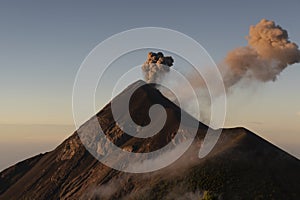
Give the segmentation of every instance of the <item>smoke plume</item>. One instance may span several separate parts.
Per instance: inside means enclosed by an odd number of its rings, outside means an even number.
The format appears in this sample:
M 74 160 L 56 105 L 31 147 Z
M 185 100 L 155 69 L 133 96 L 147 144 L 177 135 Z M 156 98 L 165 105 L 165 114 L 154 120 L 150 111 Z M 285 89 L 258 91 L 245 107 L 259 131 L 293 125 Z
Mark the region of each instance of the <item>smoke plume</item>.
M 300 62 L 300 51 L 297 44 L 289 40 L 287 31 L 273 21 L 263 19 L 254 26 L 250 26 L 249 34 L 246 38 L 248 42 L 247 46 L 237 48 L 229 52 L 223 61 L 218 64 L 218 68 L 222 76 L 226 92 L 236 89 L 235 85 L 239 87 L 244 83 L 261 83 L 271 81 L 275 81 L 281 72 L 289 65 Z M 192 86 L 199 100 L 195 100 L 188 90 L 182 90 L 184 84 L 174 78 L 170 72 L 169 68 L 173 63 L 172 57 L 164 57 L 162 53 L 157 53 L 150 52 L 146 61 L 142 67 L 147 82 L 162 82 L 172 84 L 175 88 L 179 88 L 177 95 L 181 96 L 184 101 L 181 105 L 183 109 L 204 123 L 209 124 L 211 117 L 210 106 L 214 103 L 210 96 L 205 80 L 194 70 L 189 70 L 184 75 Z M 203 69 L 203 74 L 207 80 L 214 80 L 215 74 L 210 65 Z M 197 102 L 201 109 L 200 118 L 195 115 L 195 106 Z M 215 95 L 221 95 L 223 90 L 220 88 L 214 88 Z M 162 93 L 170 99 L 174 97 L 160 89 Z M 246 88 L 252 88 L 247 84 Z
M 253 26 L 250 26 L 249 35 L 247 36 L 248 44 L 247 46 L 237 48 L 229 52 L 222 63 L 218 66 L 221 71 L 226 89 L 229 88 L 237 83 L 243 78 L 247 78 L 253 81 L 265 82 L 270 81 L 275 81 L 278 75 L 289 65 L 300 62 L 300 50 L 298 49 L 298 45 L 290 41 L 288 35 L 287 31 L 278 25 L 273 21 L 262 19 L 259 23 Z M 147 82 L 161 81 L 165 74 L 169 71 L 169 67 L 173 66 L 173 58 L 169 56 L 165 58 L 162 52 L 157 53 L 149 52 L 148 57 L 142 68 Z M 200 87 L 204 84 L 204 80 L 199 80 L 198 86 Z
M 169 67 L 171 67 L 172 66 L 174 61 L 172 57 L 170 56 L 164 56 L 163 53 L 159 52 L 157 53 L 149 52 L 148 55 L 148 57 L 146 61 L 142 66 L 142 69 L 144 73 L 145 79 L 148 83 L 156 82 L 161 81 L 165 73 L 169 71 Z
M 244 47 L 240 47 L 228 53 L 224 61 L 225 65 L 220 68 L 223 73 L 223 77 L 226 88 L 229 88 L 243 78 L 247 78 L 254 81 L 266 82 L 269 81 L 275 81 L 278 75 L 289 65 L 296 63 L 300 61 L 300 52 L 297 45 L 289 40 L 287 31 L 282 28 L 273 21 L 263 19 L 256 25 L 250 27 L 249 34 L 247 37 L 248 45 Z

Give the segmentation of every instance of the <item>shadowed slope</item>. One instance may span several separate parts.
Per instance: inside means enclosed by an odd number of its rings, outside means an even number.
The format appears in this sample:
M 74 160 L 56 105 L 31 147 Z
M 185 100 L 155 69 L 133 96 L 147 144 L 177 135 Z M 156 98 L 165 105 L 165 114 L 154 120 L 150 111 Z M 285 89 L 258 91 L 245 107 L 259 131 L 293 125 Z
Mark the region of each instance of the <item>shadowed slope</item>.
M 170 166 L 155 172 L 144 174 L 135 174 L 120 172 L 105 166 L 96 160 L 83 146 L 76 132 L 54 150 L 48 153 L 31 158 L 15 165 L 0 173 L 0 199 L 122 199 L 176 199 L 180 196 L 190 194 L 201 196 L 203 191 L 209 191 L 209 194 L 229 199 L 252 199 L 256 198 L 269 199 L 297 199 L 300 195 L 298 189 L 300 177 L 299 173 L 300 167 L 300 161 L 251 132 L 243 128 L 225 129 L 213 151 L 206 157 L 200 160 L 197 156 L 202 141 L 208 127 L 197 121 L 198 127 L 191 127 L 188 123 L 184 124 L 183 129 L 179 131 L 183 138 L 188 137 L 190 130 L 198 129 L 195 142 L 183 156 Z M 97 115 L 98 120 L 106 136 L 117 145 L 122 148 L 130 147 L 133 152 L 149 152 L 160 148 L 170 142 L 174 142 L 175 149 L 180 141 L 172 141 L 182 117 L 192 120 L 196 120 L 184 112 L 180 114 L 180 108 L 166 98 L 152 85 L 147 84 L 141 87 L 144 82 L 138 81 L 130 86 L 114 99 L 115 102 L 122 101 L 122 96 L 135 90 L 130 101 L 130 115 L 135 122 L 140 125 L 147 125 L 150 121 L 148 114 L 149 108 L 156 103 L 165 106 L 167 117 L 166 123 L 161 131 L 153 137 L 144 139 L 133 137 L 123 132 L 116 124 L 112 115 L 110 104 L 106 105 Z M 125 122 L 129 116 L 125 116 L 120 120 Z

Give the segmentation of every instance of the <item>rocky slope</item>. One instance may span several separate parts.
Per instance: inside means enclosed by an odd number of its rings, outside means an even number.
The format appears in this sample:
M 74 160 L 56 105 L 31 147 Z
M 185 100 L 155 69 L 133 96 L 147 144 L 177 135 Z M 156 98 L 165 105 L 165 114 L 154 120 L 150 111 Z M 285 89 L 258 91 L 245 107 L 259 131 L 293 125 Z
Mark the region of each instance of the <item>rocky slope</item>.
M 203 159 L 198 158 L 199 148 L 208 128 L 203 124 L 197 121 L 198 127 L 193 127 L 189 123 L 185 123 L 179 133 L 183 139 L 188 137 L 189 132 L 197 128 L 196 140 L 186 153 L 170 166 L 154 172 L 142 174 L 136 174 L 121 172 L 107 167 L 94 158 L 83 146 L 77 132 L 74 133 L 53 151 L 36 156 L 16 164 L 0 173 L 0 199 L 200 199 L 204 198 L 217 199 L 299 199 L 300 161 L 251 132 L 243 128 L 224 129 L 218 142 L 211 153 Z M 149 108 L 156 103 L 165 106 L 167 116 L 167 120 L 162 130 L 157 134 L 149 138 L 136 138 L 123 132 L 112 118 L 111 103 L 104 107 L 96 116 L 106 136 L 118 146 L 126 150 L 137 152 L 148 152 L 156 150 L 171 142 L 176 146 L 179 141 L 172 140 L 179 127 L 180 119 L 196 120 L 184 112 L 180 114 L 180 108 L 166 98 L 152 85 L 147 84 L 142 86 L 143 82 L 139 81 L 130 86 L 113 100 L 117 102 L 122 101 L 122 97 L 135 90 L 130 101 L 130 116 L 123 116 L 123 121 L 130 117 L 139 125 L 147 125 L 150 121 L 148 114 Z M 105 151 L 102 142 L 97 152 Z

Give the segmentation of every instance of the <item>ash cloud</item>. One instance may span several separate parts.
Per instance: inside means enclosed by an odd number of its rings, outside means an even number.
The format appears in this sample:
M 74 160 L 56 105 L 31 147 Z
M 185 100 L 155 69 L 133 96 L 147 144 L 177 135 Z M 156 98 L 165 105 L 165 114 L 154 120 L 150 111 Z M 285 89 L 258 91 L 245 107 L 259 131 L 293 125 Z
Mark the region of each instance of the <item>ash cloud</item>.
M 248 41 L 248 45 L 243 47 L 239 47 L 229 52 L 221 64 L 218 66 L 221 72 L 225 85 L 226 89 L 238 83 L 241 79 L 246 78 L 253 81 L 263 82 L 274 81 L 276 80 L 278 76 L 287 66 L 300 62 L 300 51 L 297 44 L 289 40 L 288 32 L 273 21 L 263 19 L 254 26 L 250 26 L 249 34 L 246 38 Z M 170 56 L 165 57 L 161 52 L 156 53 L 152 52 L 148 52 L 148 57 L 142 68 L 145 76 L 145 80 L 148 82 L 162 81 L 164 75 L 168 72 L 174 61 L 172 57 Z M 204 86 L 205 82 L 201 78 L 196 81 L 199 88 Z M 190 79 L 194 79 L 192 75 Z
M 149 52 L 148 55 L 146 62 L 142 65 L 142 69 L 144 73 L 145 80 L 149 83 L 158 82 L 162 79 L 165 73 L 169 72 L 169 67 L 171 67 L 172 66 L 174 61 L 172 57 L 170 56 L 166 56 L 166 58 L 162 52 L 155 53 L 153 52 Z
M 300 51 L 297 44 L 289 40 L 288 32 L 273 21 L 263 19 L 255 25 L 250 26 L 249 33 L 246 37 L 248 44 L 245 46 L 237 48 L 229 52 L 223 60 L 218 64 L 218 68 L 222 76 L 224 85 L 228 95 L 238 88 L 246 89 L 250 93 L 254 86 L 260 83 L 275 81 L 283 70 L 290 65 L 300 62 Z M 199 100 L 195 100 L 188 91 L 182 90 L 183 86 L 182 83 L 169 73 L 169 68 L 173 63 L 172 57 L 164 57 L 162 53 L 157 53 L 149 52 L 147 60 L 142 67 L 147 82 L 162 82 L 171 84 L 175 87 L 179 88 L 179 94 L 184 101 L 181 105 L 182 108 L 205 124 L 209 124 L 211 117 L 211 105 L 218 100 L 211 99 L 206 83 L 202 77 L 192 70 L 185 72 L 184 76 L 188 79 L 193 88 Z M 215 75 L 210 65 L 203 68 L 203 74 L 207 80 L 214 80 Z M 201 107 L 201 116 L 197 117 L 194 113 L 196 102 Z M 222 88 L 215 88 L 214 92 L 216 96 L 222 94 Z M 160 88 L 161 92 L 171 100 L 173 97 L 165 93 Z
M 228 53 L 224 61 L 225 65 L 220 67 L 220 69 L 223 73 L 223 77 L 226 88 L 233 86 L 243 78 L 247 78 L 253 81 L 265 82 L 270 81 L 275 81 L 280 73 L 289 65 L 300 62 L 300 52 L 298 48 L 298 45 L 290 41 L 288 35 L 287 31 L 278 25 L 273 21 L 262 19 L 259 23 L 254 26 L 250 26 L 249 35 L 247 36 L 248 44 L 247 46 L 237 48 Z

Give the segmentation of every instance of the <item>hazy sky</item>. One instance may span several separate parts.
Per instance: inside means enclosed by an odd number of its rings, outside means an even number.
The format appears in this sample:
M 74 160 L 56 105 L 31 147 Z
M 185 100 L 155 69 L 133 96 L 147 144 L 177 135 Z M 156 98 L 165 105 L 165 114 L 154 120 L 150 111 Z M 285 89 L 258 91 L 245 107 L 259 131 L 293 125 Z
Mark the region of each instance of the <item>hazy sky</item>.
M 80 65 L 89 52 L 99 43 L 114 34 L 133 28 L 150 26 L 170 28 L 186 34 L 198 41 L 209 53 L 216 62 L 221 61 L 228 51 L 247 44 L 245 37 L 248 33 L 250 25 L 254 25 L 264 18 L 273 20 L 287 30 L 292 41 L 300 45 L 300 24 L 299 1 L 215 1 L 150 1 L 109 1 L 105 2 L 95 1 L 10 1 L 1 1 L 0 8 L 0 89 L 1 93 L 0 104 L 0 124 L 32 125 L 37 124 L 73 125 L 71 102 L 72 104 L 72 89 L 75 76 Z M 242 88 L 238 90 L 230 97 L 228 107 L 227 126 L 244 126 L 256 132 L 261 136 L 299 157 L 300 151 L 298 147 L 300 143 L 300 100 L 299 87 L 300 64 L 295 64 L 284 71 L 276 82 L 263 84 L 246 91 Z M 21 130 L 8 132 L 0 128 L 0 140 L 10 142 L 23 141 L 23 134 L 18 135 Z M 43 130 L 48 126 L 42 126 L 34 130 L 34 134 L 52 134 Z M 60 129 L 61 134 L 67 135 L 71 134 L 70 129 Z M 14 139 L 9 139 L 11 134 L 15 134 Z M 108 102 L 99 102 L 103 104 Z

